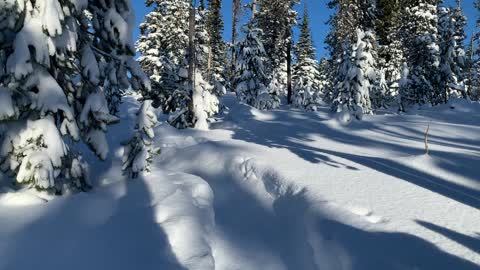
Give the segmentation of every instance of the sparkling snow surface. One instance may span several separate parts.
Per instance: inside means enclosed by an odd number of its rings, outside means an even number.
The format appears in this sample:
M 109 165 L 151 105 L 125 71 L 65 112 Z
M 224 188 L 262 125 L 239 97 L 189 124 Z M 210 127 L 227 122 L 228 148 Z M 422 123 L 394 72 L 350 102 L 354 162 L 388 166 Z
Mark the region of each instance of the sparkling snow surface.
M 480 104 L 458 101 L 447 106 L 417 110 L 405 115 L 385 112 L 343 125 L 324 107 L 317 112 L 303 112 L 285 107 L 269 112 L 262 112 L 236 102 L 231 94 L 222 99 L 230 109 L 206 130 L 177 130 L 164 123 L 155 129 L 155 146 L 162 148 L 162 154 L 156 157 L 150 173 L 127 181 L 120 171 L 122 151 L 119 143 L 129 138 L 138 106 L 132 97 L 127 98 L 121 113 L 122 122 L 109 130 L 108 139 L 111 150 L 105 162 L 100 162 L 91 154 L 86 154 L 95 187 L 92 192 L 58 198 L 46 197 L 31 191 L 15 192 L 0 186 L 0 269 L 137 269 L 298 270 L 328 269 L 449 270 L 480 269 Z M 430 123 L 429 156 L 424 155 L 424 133 Z

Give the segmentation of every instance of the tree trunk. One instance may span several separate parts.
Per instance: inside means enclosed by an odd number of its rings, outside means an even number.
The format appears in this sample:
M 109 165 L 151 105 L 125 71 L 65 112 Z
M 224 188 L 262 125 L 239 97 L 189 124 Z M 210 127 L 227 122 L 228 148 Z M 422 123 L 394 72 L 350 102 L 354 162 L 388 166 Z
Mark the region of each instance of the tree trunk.
M 195 42 L 194 38 L 195 32 L 195 9 L 192 2 L 191 8 L 190 6 L 189 23 L 189 46 L 188 50 L 189 52 L 188 65 L 189 63 L 188 72 L 188 79 L 190 90 L 190 98 L 189 107 L 190 111 L 193 111 L 193 96 L 195 85 L 194 79 L 195 73 L 194 75 L 195 63 Z
M 292 89 L 292 44 L 291 31 L 290 31 L 287 43 L 287 94 L 288 104 L 292 104 L 292 94 L 293 96 Z
M 232 84 L 231 82 L 232 88 L 232 92 L 234 89 L 233 84 L 233 80 L 235 72 L 236 66 L 236 47 L 237 31 L 238 15 L 241 2 L 241 0 L 233 0 L 232 9 L 232 38 L 231 59 L 231 71 L 230 69 L 232 79 L 231 77 Z

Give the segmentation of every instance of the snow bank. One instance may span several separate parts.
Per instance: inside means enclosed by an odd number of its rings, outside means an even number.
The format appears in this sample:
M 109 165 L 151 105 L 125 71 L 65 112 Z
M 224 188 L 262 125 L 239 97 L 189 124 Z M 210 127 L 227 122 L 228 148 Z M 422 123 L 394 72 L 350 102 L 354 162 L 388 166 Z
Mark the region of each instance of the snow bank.
M 214 269 L 209 234 L 214 226 L 213 203 L 213 194 L 208 185 L 200 178 L 184 174 L 163 174 L 158 172 L 147 177 L 127 182 L 118 182 L 102 187 L 91 193 L 56 199 L 46 204 L 44 200 L 27 193 L 9 193 L 0 195 L 0 244 L 0 269 L 31 269 L 39 267 L 43 269 L 143 269 Z M 25 260 L 23 254 L 30 254 L 35 259 Z M 57 256 L 51 256 L 51 250 L 56 250 Z M 78 260 L 78 254 L 88 259 Z M 49 248 L 39 248 L 48 243 Z M 14 252 L 21 249 L 22 253 Z

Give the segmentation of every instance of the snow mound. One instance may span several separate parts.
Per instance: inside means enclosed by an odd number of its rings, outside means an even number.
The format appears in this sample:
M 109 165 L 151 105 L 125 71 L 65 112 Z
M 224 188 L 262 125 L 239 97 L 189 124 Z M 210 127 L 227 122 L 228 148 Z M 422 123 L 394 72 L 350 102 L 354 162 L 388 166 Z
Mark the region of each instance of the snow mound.
M 480 102 L 476 102 L 470 101 L 466 99 L 460 98 L 455 98 L 457 99 L 453 99 L 449 100 L 448 105 L 451 109 L 453 109 L 459 112 L 469 113 L 476 112 L 480 112 Z
M 120 181 L 100 187 L 93 192 L 55 199 L 48 203 L 37 197 L 24 193 L 11 193 L 0 195 L 0 247 L 10 247 L 0 249 L 0 269 L 96 269 L 193 269 L 214 269 L 214 264 L 209 236 L 214 227 L 213 200 L 213 193 L 207 183 L 198 177 L 179 173 L 166 174 L 157 172 L 128 182 Z M 28 254 L 35 254 L 35 260 L 25 260 L 24 253 L 13 252 L 20 249 Z M 82 254 L 87 260 L 78 260 L 78 254 Z M 51 250 L 56 250 L 58 256 L 51 256 Z M 44 247 L 47 242 L 49 248 Z
M 48 201 L 35 195 L 27 192 L 20 192 L 10 193 L 0 194 L 0 207 L 24 206 L 28 206 L 44 204 Z

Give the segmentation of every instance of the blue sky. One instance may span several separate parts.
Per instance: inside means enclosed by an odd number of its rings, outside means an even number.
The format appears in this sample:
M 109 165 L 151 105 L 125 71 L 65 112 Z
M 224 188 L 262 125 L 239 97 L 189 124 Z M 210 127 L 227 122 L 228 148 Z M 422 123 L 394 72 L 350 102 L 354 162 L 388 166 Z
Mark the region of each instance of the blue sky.
M 301 0 L 301 4 L 297 7 L 301 16 L 304 3 L 308 5 L 311 20 L 311 24 L 313 35 L 318 57 L 322 57 L 326 52 L 324 48 L 324 40 L 329 28 L 325 24 L 331 14 L 331 10 L 326 7 L 329 0 Z M 473 7 L 473 0 L 462 0 L 463 10 L 469 19 L 469 23 L 466 29 L 466 33 L 470 36 L 475 29 L 475 21 L 479 15 Z M 225 29 L 224 36 L 226 40 L 230 40 L 231 32 L 231 8 L 232 0 L 223 0 L 223 13 L 225 24 Z M 144 0 L 133 0 L 137 18 L 137 25 L 143 20 L 144 15 L 148 13 L 148 9 L 145 7 Z M 455 0 L 446 0 L 444 6 L 455 5 Z M 138 29 L 135 34 L 138 38 Z

